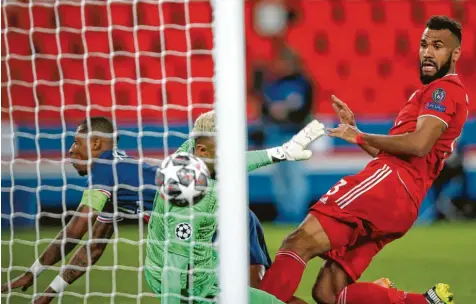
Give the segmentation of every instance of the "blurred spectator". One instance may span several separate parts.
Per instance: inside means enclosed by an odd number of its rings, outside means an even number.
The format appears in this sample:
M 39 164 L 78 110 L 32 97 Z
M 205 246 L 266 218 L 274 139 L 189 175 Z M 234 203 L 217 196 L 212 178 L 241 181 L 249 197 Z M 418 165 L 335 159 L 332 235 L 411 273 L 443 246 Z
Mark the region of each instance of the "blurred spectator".
M 441 220 L 448 220 L 462 218 L 472 218 L 476 217 L 476 202 L 472 201 L 469 195 L 469 179 L 464 167 L 464 150 L 466 146 L 465 141 L 459 141 L 453 153 L 446 161 L 443 169 L 433 184 L 432 190 L 434 194 L 437 214 L 437 218 Z
M 275 57 L 272 61 L 254 68 L 254 95 L 261 100 L 262 108 L 263 140 L 266 146 L 271 146 L 284 142 L 303 127 L 310 120 L 312 111 L 313 91 L 312 84 L 302 67 L 299 59 L 281 38 L 273 38 Z M 288 223 L 301 221 L 307 212 L 308 205 L 311 199 L 306 174 L 302 163 L 294 163 L 290 165 L 283 162 L 277 166 L 273 176 L 274 197 L 277 204 L 278 214 L 277 222 Z

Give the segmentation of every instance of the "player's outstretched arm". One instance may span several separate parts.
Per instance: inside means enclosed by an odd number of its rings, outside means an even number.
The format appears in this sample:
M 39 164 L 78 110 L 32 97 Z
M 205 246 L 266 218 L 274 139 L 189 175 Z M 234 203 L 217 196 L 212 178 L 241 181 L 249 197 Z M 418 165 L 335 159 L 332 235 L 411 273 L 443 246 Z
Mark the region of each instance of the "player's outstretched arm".
M 247 152 L 246 156 L 248 168 L 248 172 L 254 170 L 263 166 L 283 161 L 300 161 L 309 159 L 312 155 L 312 151 L 307 149 L 310 144 L 311 143 L 321 137 L 325 134 L 325 126 L 317 120 L 314 120 L 308 124 L 288 141 L 280 147 L 271 148 L 266 150 L 252 151 Z
M 347 124 L 352 126 L 357 127 L 356 121 L 353 113 L 346 103 L 341 100 L 332 94 L 331 98 L 332 102 L 332 106 L 334 110 L 338 116 L 340 120 L 341 124 Z M 368 154 L 373 157 L 376 157 L 380 151 L 380 150 L 373 147 L 367 144 L 362 143 L 358 145 Z
M 89 219 L 90 213 L 94 211 L 89 207 L 84 205 L 80 205 L 72 219 L 68 223 L 65 228 L 62 229 L 36 262 L 32 266 L 28 271 L 11 281 L 4 284 L 1 289 L 2 293 L 18 288 L 22 288 L 22 291 L 25 291 L 33 284 L 34 278 L 38 276 L 45 268 L 45 266 L 50 266 L 55 264 L 62 259 L 63 255 L 65 258 L 76 246 L 78 242 L 77 241 L 81 239 L 88 229 L 89 223 Z M 91 220 L 93 223 L 97 215 L 93 212 Z
M 431 149 L 439 137 L 442 135 L 446 128 L 446 124 L 441 119 L 431 116 L 425 116 L 418 119 L 416 129 L 414 132 L 398 135 L 381 135 L 369 134 L 361 132 L 355 127 L 343 124 L 336 128 L 332 129 L 328 129 L 329 136 L 341 138 L 352 143 L 363 143 L 393 155 L 408 155 L 422 157 L 426 155 Z
M 114 227 L 112 223 L 104 223 L 100 221 L 96 221 L 92 230 L 92 238 L 90 243 L 86 244 L 79 248 L 71 259 L 64 272 L 56 277 L 49 287 L 45 290 L 45 294 L 35 300 L 35 304 L 44 303 L 50 303 L 54 298 L 56 294 L 63 291 L 68 286 L 81 277 L 86 271 L 88 266 L 94 265 L 100 258 L 104 252 L 108 243 L 114 232 Z

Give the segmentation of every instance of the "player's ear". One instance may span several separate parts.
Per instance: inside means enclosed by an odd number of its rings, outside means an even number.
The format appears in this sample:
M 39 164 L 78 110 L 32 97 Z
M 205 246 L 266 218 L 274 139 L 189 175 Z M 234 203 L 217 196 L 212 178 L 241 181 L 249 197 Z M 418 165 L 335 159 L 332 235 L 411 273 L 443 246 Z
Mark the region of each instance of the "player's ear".
M 102 144 L 101 140 L 100 138 L 96 136 L 92 136 L 91 139 L 91 149 L 92 151 L 96 151 L 101 150 Z
M 456 63 L 459 59 L 461 55 L 461 46 L 459 46 L 455 48 L 452 53 L 452 57 L 453 63 Z
M 208 153 L 208 149 L 207 149 L 206 145 L 205 145 L 201 143 L 197 143 L 195 147 L 195 155 L 199 157 L 206 157 Z

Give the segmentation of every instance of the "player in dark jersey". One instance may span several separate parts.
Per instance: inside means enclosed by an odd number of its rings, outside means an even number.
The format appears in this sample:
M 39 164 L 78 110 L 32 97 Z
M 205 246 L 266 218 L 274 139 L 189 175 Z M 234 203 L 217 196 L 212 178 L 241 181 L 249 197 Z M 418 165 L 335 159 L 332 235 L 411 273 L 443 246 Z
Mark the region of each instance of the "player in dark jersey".
M 19 288 L 26 291 L 33 283 L 34 279 L 47 267 L 55 264 L 62 259 L 66 265 L 65 258 L 74 248 L 87 231 L 91 231 L 91 239 L 108 239 L 112 236 L 116 222 L 121 221 L 123 217 L 140 218 L 139 214 L 146 210 L 151 210 L 156 191 L 155 176 L 157 168 L 129 157 L 122 151 L 116 149 L 117 138 L 113 138 L 114 130 L 112 122 L 104 117 L 92 117 L 89 121 L 85 120 L 78 126 L 73 144 L 69 152 L 73 166 L 81 176 L 90 176 L 78 208 L 71 220 L 58 234 L 55 241 L 51 243 L 29 270 L 11 282 L 2 286 L 2 292 L 8 290 L 10 284 L 10 289 Z M 93 264 L 100 258 L 108 242 L 98 241 L 93 241 L 81 247 L 71 259 L 70 264 L 79 267 L 75 268 L 67 268 L 62 274 L 57 276 L 46 292 L 51 293 L 60 292 L 85 272 L 88 265 Z M 41 303 L 49 302 L 47 298 L 43 296 Z M 94 161 L 88 165 L 90 156 Z
M 437 284 L 424 294 L 409 293 L 371 283 L 356 282 L 376 254 L 387 244 L 403 236 L 415 222 L 419 208 L 425 194 L 441 170 L 445 160 L 450 156 L 467 118 L 469 101 L 464 87 L 455 72 L 455 66 L 461 55 L 461 25 L 445 16 L 433 16 L 427 23 L 420 42 L 420 70 L 423 87 L 415 92 L 401 110 L 389 135 L 377 135 L 364 133 L 357 129 L 353 115 L 345 103 L 333 96 L 333 105 L 342 122 L 337 128 L 328 130 L 330 135 L 359 145 L 374 158 L 363 171 L 355 175 L 344 177 L 315 204 L 302 224 L 285 239 L 274 263 L 265 275 L 260 287 L 285 302 L 289 300 L 298 286 L 307 262 L 318 255 L 326 260 L 317 278 L 313 291 L 313 297 L 318 303 L 375 304 L 445 304 L 454 303 L 447 284 Z

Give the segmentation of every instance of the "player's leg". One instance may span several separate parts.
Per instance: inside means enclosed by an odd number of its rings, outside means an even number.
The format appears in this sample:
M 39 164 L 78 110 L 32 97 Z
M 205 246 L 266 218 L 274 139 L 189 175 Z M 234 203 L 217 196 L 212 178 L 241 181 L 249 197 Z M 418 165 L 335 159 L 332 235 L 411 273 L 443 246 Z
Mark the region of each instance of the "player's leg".
M 313 287 L 312 294 L 313 299 L 318 303 L 323 304 L 332 304 L 336 302 L 337 297 L 344 288 L 353 282 L 353 281 L 339 264 L 332 260 L 326 260 L 322 266 L 320 270 L 315 283 Z
M 454 304 L 453 295 L 449 290 L 449 286 L 445 284 L 437 284 L 423 294 L 411 293 L 391 288 L 387 288 L 371 283 L 354 283 L 344 288 L 341 292 L 338 297 L 337 303 L 356 304 L 366 303 L 369 304 Z
M 355 231 L 354 227 L 338 221 L 325 215 L 321 215 L 309 214 L 300 226 L 284 240 L 280 249 L 277 254 L 274 262 L 266 273 L 260 285 L 261 289 L 276 296 L 279 299 L 285 302 L 289 301 L 294 294 L 300 282 L 304 270 L 308 261 L 314 257 L 323 254 L 331 249 L 331 243 L 330 239 L 332 239 L 332 247 L 341 247 L 348 243 Z M 331 237 L 329 237 L 327 231 L 333 231 Z

